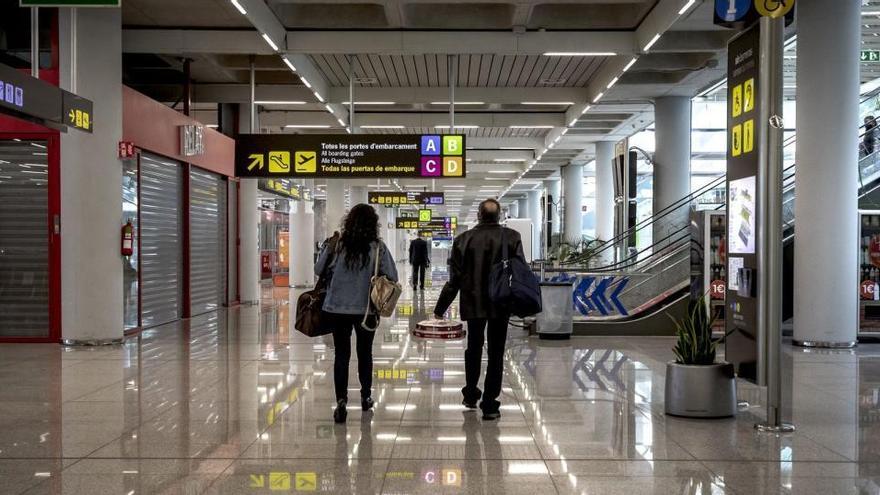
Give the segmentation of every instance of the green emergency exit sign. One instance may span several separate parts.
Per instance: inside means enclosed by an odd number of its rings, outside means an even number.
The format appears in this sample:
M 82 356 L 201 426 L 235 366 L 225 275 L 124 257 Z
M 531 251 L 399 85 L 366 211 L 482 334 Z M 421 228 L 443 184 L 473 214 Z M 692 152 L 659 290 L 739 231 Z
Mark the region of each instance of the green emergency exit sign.
M 122 0 L 20 0 L 20 7 L 119 7 Z
M 876 50 L 861 50 L 860 55 L 860 62 L 880 62 L 880 51 Z

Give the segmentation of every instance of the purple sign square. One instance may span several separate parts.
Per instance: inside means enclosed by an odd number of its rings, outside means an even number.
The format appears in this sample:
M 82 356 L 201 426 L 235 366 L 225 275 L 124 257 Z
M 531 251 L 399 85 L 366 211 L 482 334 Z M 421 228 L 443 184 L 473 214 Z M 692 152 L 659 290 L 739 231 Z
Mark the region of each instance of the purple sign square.
M 442 163 L 440 157 L 424 156 L 421 159 L 421 177 L 438 177 L 442 175 Z

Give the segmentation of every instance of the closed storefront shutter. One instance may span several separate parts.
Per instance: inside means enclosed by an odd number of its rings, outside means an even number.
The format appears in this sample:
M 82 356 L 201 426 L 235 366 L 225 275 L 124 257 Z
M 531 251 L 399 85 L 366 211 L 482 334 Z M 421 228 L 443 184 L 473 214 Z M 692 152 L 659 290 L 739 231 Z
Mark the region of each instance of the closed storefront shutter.
M 238 300 L 238 247 L 237 243 L 238 235 L 238 182 L 230 181 L 228 183 L 228 237 L 233 242 L 228 242 L 229 249 L 228 250 L 228 291 L 227 302 L 233 302 Z
M 49 264 L 48 207 L 48 164 L 45 141 L 0 141 L 0 337 L 44 337 L 49 335 Z
M 141 261 L 141 293 L 142 325 L 146 327 L 158 325 L 179 319 L 182 315 L 181 308 L 183 281 L 182 233 L 182 167 L 176 162 L 143 152 L 141 157 L 140 174 L 141 202 L 140 209 Z
M 190 173 L 190 278 L 191 314 L 196 315 L 218 309 L 226 301 L 226 260 L 227 250 L 226 241 L 227 219 L 226 213 L 227 183 L 221 176 L 193 167 Z

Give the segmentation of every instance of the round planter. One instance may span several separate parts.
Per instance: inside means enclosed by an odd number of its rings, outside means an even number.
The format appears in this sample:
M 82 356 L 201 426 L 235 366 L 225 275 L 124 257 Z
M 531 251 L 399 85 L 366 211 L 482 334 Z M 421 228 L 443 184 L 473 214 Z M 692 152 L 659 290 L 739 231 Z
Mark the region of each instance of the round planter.
M 696 418 L 717 418 L 734 416 L 736 412 L 736 384 L 733 364 L 724 362 L 711 365 L 684 365 L 668 361 L 666 368 L 665 395 L 665 413 L 671 415 Z

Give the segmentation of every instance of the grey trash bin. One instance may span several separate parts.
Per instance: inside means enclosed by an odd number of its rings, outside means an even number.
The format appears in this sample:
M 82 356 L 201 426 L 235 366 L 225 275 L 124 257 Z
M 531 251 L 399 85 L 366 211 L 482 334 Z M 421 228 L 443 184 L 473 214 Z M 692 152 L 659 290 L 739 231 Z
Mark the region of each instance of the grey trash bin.
M 573 319 L 574 313 L 572 299 L 574 281 L 569 282 L 541 282 L 542 312 L 538 314 L 536 319 L 537 333 L 540 338 L 551 339 L 568 339 L 573 333 Z

